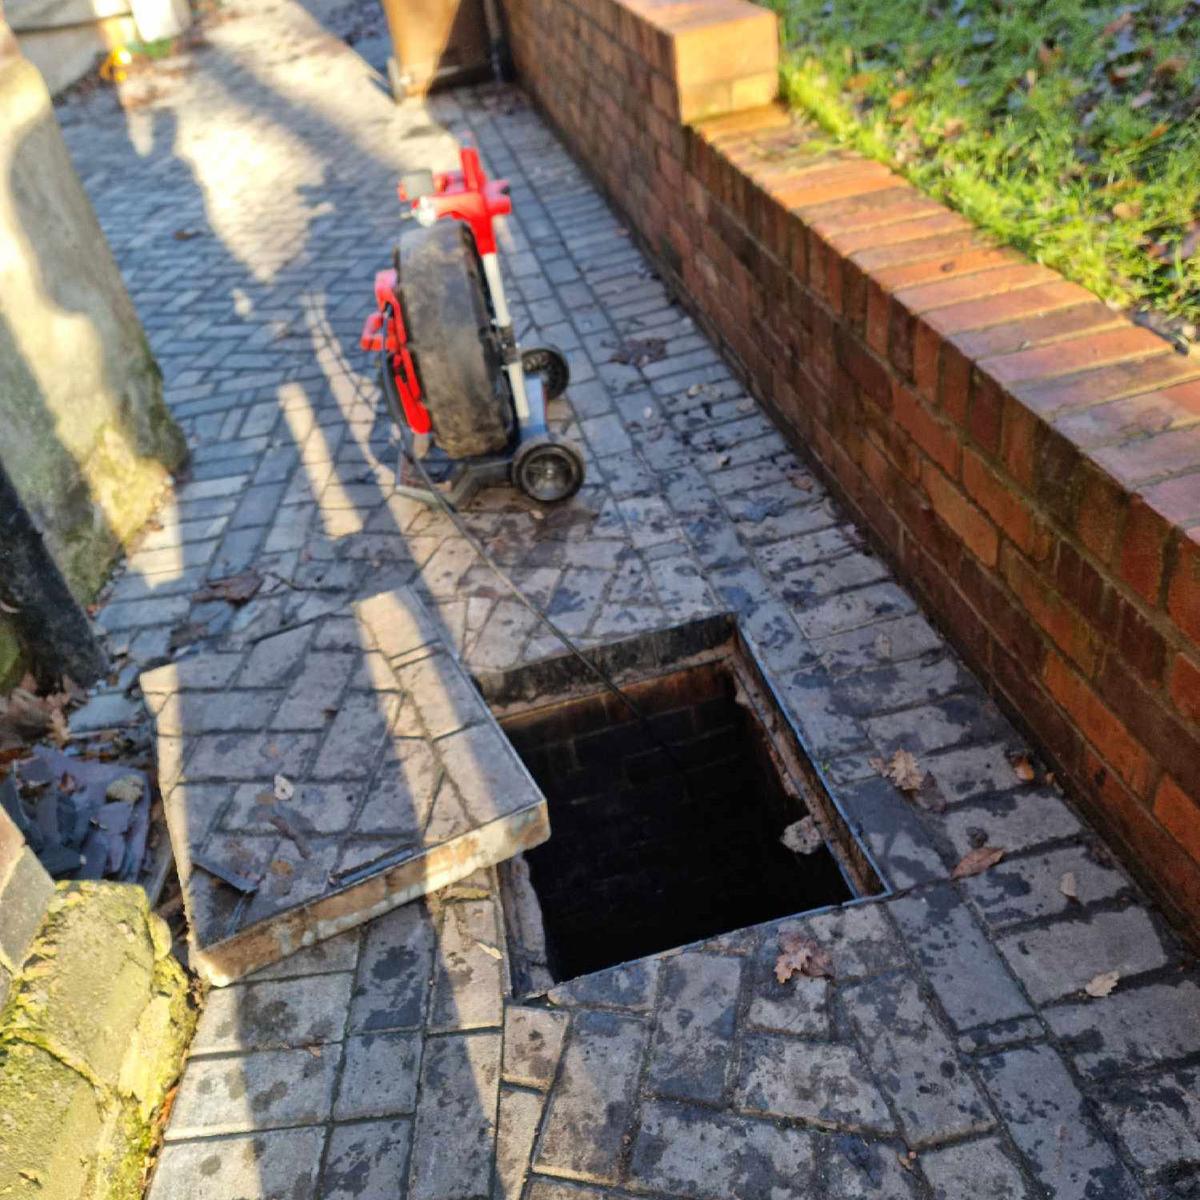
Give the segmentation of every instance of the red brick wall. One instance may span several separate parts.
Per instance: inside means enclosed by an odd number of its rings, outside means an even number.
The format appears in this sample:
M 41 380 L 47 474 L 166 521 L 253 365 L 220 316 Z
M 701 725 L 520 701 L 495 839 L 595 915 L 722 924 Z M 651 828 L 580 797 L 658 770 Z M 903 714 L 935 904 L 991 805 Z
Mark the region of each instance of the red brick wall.
M 806 145 L 813 133 L 762 95 L 763 63 L 776 54 L 773 24 L 764 42 L 763 11 L 736 0 L 700 0 L 685 7 L 651 0 L 508 0 L 508 14 L 523 82 L 630 221 L 749 386 L 867 526 L 966 657 L 1050 757 L 1101 826 L 1129 849 L 1162 899 L 1200 930 L 1200 359 L 1185 357 L 1054 273 L 988 241 L 963 218 L 916 192 L 884 167 L 848 153 L 815 152 Z

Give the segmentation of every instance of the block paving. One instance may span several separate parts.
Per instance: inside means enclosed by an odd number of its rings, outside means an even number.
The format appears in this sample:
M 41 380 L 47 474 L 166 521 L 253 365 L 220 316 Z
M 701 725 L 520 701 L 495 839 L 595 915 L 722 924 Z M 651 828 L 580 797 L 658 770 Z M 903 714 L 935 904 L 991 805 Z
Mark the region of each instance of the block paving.
M 533 998 L 511 994 L 496 876 L 487 869 L 301 949 L 209 996 L 151 1185 L 150 1199 L 360 1198 L 598 1200 L 602 1197 L 1034 1197 L 1087 1200 L 1200 1196 L 1200 983 L 1193 959 L 1044 774 L 1022 783 L 1011 762 L 1030 750 L 673 301 L 618 221 L 518 91 L 485 88 L 394 106 L 377 84 L 382 38 L 367 9 L 280 0 L 239 11 L 207 30 L 207 44 L 130 83 L 124 110 L 104 91 L 62 106 L 66 135 L 165 372 L 169 400 L 193 447 L 193 464 L 113 586 L 98 619 L 111 645 L 143 668 L 167 803 L 196 770 L 214 787 L 188 814 L 235 812 L 277 773 L 308 772 L 327 789 L 319 818 L 341 833 L 384 797 L 367 761 L 400 699 L 423 706 L 422 741 L 454 735 L 454 695 L 432 686 L 425 658 L 386 671 L 355 613 L 406 587 L 422 601 L 445 647 L 481 678 L 558 651 L 443 518 L 395 494 L 397 448 L 357 332 L 397 224 L 391 185 L 404 169 L 452 164 L 456 139 L 477 139 L 491 169 L 512 179 L 516 209 L 503 249 L 524 340 L 550 340 L 568 352 L 574 380 L 552 421 L 587 447 L 589 482 L 575 502 L 543 515 L 504 491 L 484 495 L 466 518 L 500 563 L 584 645 L 733 610 L 890 891 L 884 897 L 746 930 L 571 981 Z M 780 935 L 793 930 L 817 939 L 833 956 L 834 979 L 774 979 Z M 895 790 L 869 760 L 911 748 L 929 777 L 916 804 Z M 253 567 L 265 581 L 242 606 L 194 598 L 202 583 Z M 1007 851 L 992 872 L 959 882 L 950 873 L 965 852 L 987 843 Z M 1093 1000 L 1082 986 L 1105 970 L 1121 975 L 1113 993 Z

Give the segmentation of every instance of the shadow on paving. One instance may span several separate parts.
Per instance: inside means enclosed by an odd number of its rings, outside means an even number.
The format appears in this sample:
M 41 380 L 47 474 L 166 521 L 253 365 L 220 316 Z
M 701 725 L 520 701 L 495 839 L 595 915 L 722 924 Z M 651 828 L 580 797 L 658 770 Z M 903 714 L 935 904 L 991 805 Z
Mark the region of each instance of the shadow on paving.
M 497 166 L 525 153 L 528 182 L 554 194 L 513 232 L 510 266 L 524 313 L 541 325 L 567 321 L 530 252 L 537 221 L 561 249 L 554 282 L 573 289 L 571 319 L 598 365 L 573 396 L 608 478 L 536 526 L 503 495 L 485 495 L 468 519 L 539 600 L 567 595 L 560 618 L 584 639 L 611 638 L 729 601 L 773 659 L 783 693 L 842 778 L 898 897 L 750 931 L 557 987 L 545 1003 L 505 1001 L 500 915 L 493 881 L 481 874 L 291 955 L 253 977 L 213 992 L 175 1108 L 150 1200 L 381 1197 L 595 1200 L 618 1187 L 653 1196 L 958 1195 L 1121 1197 L 1142 1195 L 1111 1130 L 1118 1119 L 1081 1089 L 1122 1060 L 1123 1020 L 1177 968 L 1142 909 L 1124 908 L 1127 882 L 1115 870 L 1084 875 L 1082 831 L 1060 799 L 1011 779 L 1006 728 L 898 588 L 779 465 L 787 450 L 707 348 L 689 345 L 674 388 L 608 355 L 627 291 L 648 285 L 632 249 L 607 280 L 582 283 L 560 228 L 608 221 L 596 199 L 548 136 L 516 122 L 496 142 Z M 452 142 L 435 128 L 456 101 L 386 113 L 362 65 L 290 8 L 287 23 L 223 27 L 184 103 L 129 112 L 127 132 L 88 151 L 177 411 L 197 445 L 193 475 L 116 586 L 103 620 L 147 668 L 185 642 L 174 671 L 198 670 L 204 682 L 148 693 L 160 723 L 164 783 L 179 775 L 184 819 L 244 849 L 262 873 L 262 894 L 283 902 L 321 884 L 394 766 L 394 737 L 433 733 L 424 714 L 407 728 L 399 663 L 381 663 L 352 606 L 415 578 L 445 641 L 485 670 L 548 652 L 439 518 L 393 496 L 394 445 L 356 341 L 372 278 L 395 234 L 394 177 L 407 167 L 451 162 Z M 903 719 L 920 722 L 931 771 L 951 800 L 945 822 L 906 804 L 875 771 L 855 714 L 871 718 L 888 688 Z M 1130 1011 L 1080 1004 L 1073 979 L 1035 977 L 1078 929 L 1103 940 L 1116 926 L 1137 964 Z M 1014 846 L 1011 886 L 946 881 L 977 829 L 1001 829 Z M 628 560 L 687 536 L 712 579 L 652 601 L 663 575 L 626 570 Z M 839 979 L 777 982 L 772 969 L 781 930 L 794 927 L 833 949 Z M 407 788 L 390 796 L 385 846 L 426 825 L 441 792 Z M 263 588 L 243 606 L 192 599 L 202 582 L 254 567 Z M 705 402 L 703 441 L 685 442 L 678 429 L 697 373 L 729 390 Z M 1078 871 L 1089 905 L 1077 925 L 1055 883 L 1065 863 Z M 1140 1069 L 1193 1052 L 1173 1028 L 1133 1060 Z M 613 560 L 576 561 L 546 548 L 606 534 Z M 956 724 L 917 706 L 953 694 L 971 714 Z M 880 624 L 919 648 L 877 662 Z M 625 431 L 644 412 L 664 414 L 635 455 Z M 275 774 L 302 792 L 310 827 L 294 825 L 295 797 L 276 798 Z M 773 599 L 746 544 L 788 587 Z M 1028 996 L 1044 984 L 1045 1025 Z M 1037 875 L 1032 852 L 1060 856 Z M 666 301 L 639 297 L 658 321 Z M 720 426 L 710 404 L 738 410 Z M 858 687 L 855 705 L 829 698 Z

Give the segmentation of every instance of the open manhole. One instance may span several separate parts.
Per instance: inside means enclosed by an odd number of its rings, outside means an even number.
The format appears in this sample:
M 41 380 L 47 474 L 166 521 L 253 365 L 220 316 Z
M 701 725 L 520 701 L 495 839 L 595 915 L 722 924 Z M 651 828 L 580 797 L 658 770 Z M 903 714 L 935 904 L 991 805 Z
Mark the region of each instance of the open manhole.
M 516 984 L 524 992 L 774 918 L 836 905 L 883 888 L 731 619 L 716 618 L 603 649 L 603 663 L 641 713 L 641 720 L 576 659 L 554 659 L 482 684 L 502 726 L 548 800 L 551 839 L 500 868 Z M 803 820 L 808 849 L 798 853 L 780 842 L 785 830 Z

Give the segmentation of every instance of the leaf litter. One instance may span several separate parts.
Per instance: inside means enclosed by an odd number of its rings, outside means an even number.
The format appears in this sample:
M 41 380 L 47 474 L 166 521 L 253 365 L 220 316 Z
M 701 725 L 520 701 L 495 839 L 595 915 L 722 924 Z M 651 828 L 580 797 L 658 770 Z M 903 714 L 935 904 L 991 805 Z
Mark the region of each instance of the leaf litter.
M 815 940 L 795 934 L 781 936 L 779 943 L 780 953 L 775 962 L 775 977 L 780 984 L 786 983 L 796 974 L 812 978 L 832 978 L 834 974 L 832 958 Z
M 786 827 L 778 840 L 788 849 L 797 855 L 809 855 L 823 847 L 824 841 L 814 819 L 810 814 Z
M 951 877 L 956 880 L 981 874 L 1000 862 L 1006 853 L 1005 848 L 985 845 L 971 850 L 960 860 L 953 870 Z

